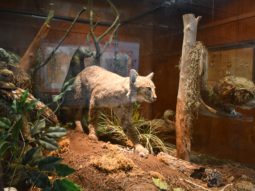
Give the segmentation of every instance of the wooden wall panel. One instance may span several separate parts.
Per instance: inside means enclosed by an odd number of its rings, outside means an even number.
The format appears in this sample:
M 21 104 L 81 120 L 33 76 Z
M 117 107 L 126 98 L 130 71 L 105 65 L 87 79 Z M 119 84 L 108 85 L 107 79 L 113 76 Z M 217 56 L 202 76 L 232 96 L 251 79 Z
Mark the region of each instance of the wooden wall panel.
M 226 76 L 227 75 L 235 75 L 240 77 L 244 77 L 250 80 L 254 79 L 253 78 L 253 55 L 254 49 L 252 48 L 237 48 L 233 49 L 227 50 L 209 51 L 208 76 L 208 82 L 209 84 L 213 84 L 220 79 Z
M 230 46 L 250 47 L 244 52 L 227 51 L 221 55 L 222 59 L 215 60 L 215 62 L 224 62 L 222 63 L 216 63 L 219 67 L 215 69 L 215 78 L 220 77 L 221 68 L 229 64 L 225 62 L 236 64 L 237 68 L 232 68 L 232 73 L 235 73 L 234 69 L 239 71 L 236 74 L 247 76 L 245 77 L 252 79 L 254 57 L 253 56 L 253 45 L 255 41 L 255 14 L 254 16 L 255 1 L 246 0 L 242 1 L 238 1 L 234 0 L 233 3 L 226 5 L 226 7 L 221 7 L 226 12 L 232 12 L 234 15 L 226 17 L 218 17 L 218 20 L 211 21 L 202 26 L 199 26 L 198 35 L 198 39 L 205 43 L 207 47 L 211 48 L 232 47 Z M 194 150 L 216 156 L 222 158 L 238 161 L 251 164 L 255 164 L 254 148 L 255 140 L 255 130 L 254 125 L 255 121 L 249 122 L 231 119 L 204 117 L 206 116 L 200 116 L 195 127 L 193 137 L 193 144 L 192 146 Z M 240 111 L 243 113 L 251 117 L 255 116 L 255 109 L 248 111 Z M 247 62 L 250 63 L 248 68 L 239 66 Z M 237 59 L 231 61 L 231 57 Z M 219 15 L 223 13 L 215 13 Z M 236 56 L 230 55 L 232 54 L 236 54 Z

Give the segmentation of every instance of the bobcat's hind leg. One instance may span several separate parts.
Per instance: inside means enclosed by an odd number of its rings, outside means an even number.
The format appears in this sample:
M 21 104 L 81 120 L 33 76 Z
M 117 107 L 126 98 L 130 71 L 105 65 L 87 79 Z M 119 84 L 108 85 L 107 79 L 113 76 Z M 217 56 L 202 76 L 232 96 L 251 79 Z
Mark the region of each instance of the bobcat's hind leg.
M 83 132 L 82 117 L 82 108 L 78 108 L 76 111 L 74 124 L 75 126 L 75 130 L 81 132 Z
M 134 146 L 135 152 L 139 154 L 139 156 L 143 157 L 147 157 L 149 153 L 149 151 L 140 144 L 138 133 L 136 129 L 132 126 L 132 106 L 124 106 L 122 107 L 114 108 L 114 112 L 118 117 L 120 120 L 124 131 L 128 138 L 130 139 Z
M 97 116 L 98 113 L 96 108 L 94 107 L 94 103 L 91 103 L 89 107 L 89 114 L 88 118 L 89 122 L 88 128 L 89 130 L 89 138 L 93 140 L 96 140 L 97 142 L 98 138 L 96 134 L 96 130 Z

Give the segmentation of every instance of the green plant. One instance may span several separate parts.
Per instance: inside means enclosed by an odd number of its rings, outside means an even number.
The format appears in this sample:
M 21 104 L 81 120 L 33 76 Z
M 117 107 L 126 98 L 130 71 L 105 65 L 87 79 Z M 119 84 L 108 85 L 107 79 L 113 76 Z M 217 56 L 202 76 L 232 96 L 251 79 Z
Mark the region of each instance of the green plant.
M 57 111 L 59 109 L 62 104 L 64 100 L 64 98 L 67 93 L 68 92 L 72 90 L 74 86 L 74 84 L 75 78 L 71 78 L 71 79 L 64 83 L 61 91 L 59 94 L 54 96 L 53 99 L 53 103 L 56 103 L 57 105 L 56 109 L 54 110 Z
M 161 190 L 159 191 L 164 191 L 169 190 L 169 186 L 168 186 L 167 182 L 157 178 L 152 178 L 152 180 L 155 186 L 156 186 Z
M 180 188 L 173 188 L 173 191 L 186 191 L 184 189 Z
M 3 177 L 6 186 L 14 186 L 18 187 L 22 185 L 22 188 L 26 187 L 36 187 L 40 188 L 44 191 L 78 191 L 82 189 L 79 186 L 65 178 L 75 170 L 66 165 L 61 163 L 62 159 L 57 157 L 47 156 L 42 155 L 44 150 L 54 150 L 58 148 L 57 139 L 65 135 L 67 131 L 62 127 L 49 125 L 40 112 L 35 113 L 35 117 L 31 117 L 30 114 L 34 112 L 36 101 L 31 101 L 28 99 L 28 91 L 25 91 L 20 99 L 13 101 L 11 108 L 12 108 L 12 113 L 9 118 L 0 118 L 0 161 L 2 165 L 4 173 Z
M 137 130 L 141 143 L 152 153 L 161 151 L 166 152 L 170 151 L 170 147 L 165 143 L 157 136 L 158 128 L 158 124 L 152 121 L 144 119 L 142 115 L 140 114 L 139 109 L 140 105 L 134 104 L 133 108 L 132 123 L 133 127 Z M 125 134 L 122 129 L 120 121 L 117 116 L 116 117 L 112 111 L 109 114 L 101 113 L 98 124 L 98 127 L 97 132 L 100 138 L 101 133 L 102 134 L 107 135 L 108 140 L 113 140 L 111 139 L 118 140 L 114 142 L 116 142 L 125 144 L 127 140 L 127 138 Z

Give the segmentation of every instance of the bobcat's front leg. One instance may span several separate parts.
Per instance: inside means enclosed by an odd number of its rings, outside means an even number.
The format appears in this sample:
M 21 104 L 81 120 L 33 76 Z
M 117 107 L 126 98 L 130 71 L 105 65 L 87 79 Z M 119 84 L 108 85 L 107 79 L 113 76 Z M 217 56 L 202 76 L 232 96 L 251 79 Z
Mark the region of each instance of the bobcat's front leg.
M 134 145 L 135 152 L 139 154 L 139 156 L 147 158 L 148 157 L 149 151 L 141 145 L 139 139 L 137 130 L 134 127 L 133 128 L 131 123 L 127 124 L 124 123 L 123 125 L 124 129 L 125 132 L 130 140 L 131 140 Z
M 89 108 L 89 116 L 88 114 L 89 123 L 88 127 L 89 131 L 89 138 L 93 140 L 98 140 L 96 133 L 96 129 L 97 117 L 97 109 L 95 107 L 94 101 L 91 101 Z
M 134 145 L 135 152 L 139 154 L 142 157 L 147 157 L 149 153 L 149 151 L 140 144 L 138 133 L 136 129 L 132 126 L 132 106 L 122 106 L 124 107 L 119 107 L 114 109 L 115 114 L 117 115 L 120 120 L 124 131 L 128 138 L 131 140 Z

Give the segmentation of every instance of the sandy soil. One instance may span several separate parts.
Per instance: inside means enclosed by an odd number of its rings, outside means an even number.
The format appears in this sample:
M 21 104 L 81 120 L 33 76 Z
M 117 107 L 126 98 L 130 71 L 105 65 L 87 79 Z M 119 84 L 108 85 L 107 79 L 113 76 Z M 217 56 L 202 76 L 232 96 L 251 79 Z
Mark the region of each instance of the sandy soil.
M 88 191 L 140 191 L 138 190 L 148 191 L 161 190 L 155 186 L 152 180 L 153 177 L 167 183 L 169 187 L 168 190 L 173 190 L 177 188 L 181 188 L 184 190 L 232 190 L 255 190 L 255 170 L 246 167 L 239 164 L 226 161 L 217 160 L 198 155 L 193 155 L 192 159 L 196 164 L 191 163 L 190 165 L 193 166 L 199 165 L 219 172 L 222 180 L 220 187 L 208 188 L 206 180 L 197 179 L 190 177 L 190 169 L 185 168 L 185 164 L 182 169 L 182 162 L 175 161 L 177 162 L 173 165 L 168 163 L 163 160 L 160 160 L 160 157 L 151 155 L 147 158 L 142 158 L 132 152 L 133 150 L 121 146 L 103 142 L 90 140 L 87 135 L 80 132 L 70 131 L 58 155 L 64 158 L 64 162 L 68 164 L 72 167 L 77 170 L 74 174 L 69 177 L 71 179 Z M 174 149 L 171 155 L 175 155 Z

